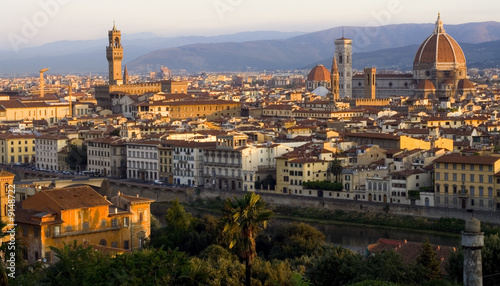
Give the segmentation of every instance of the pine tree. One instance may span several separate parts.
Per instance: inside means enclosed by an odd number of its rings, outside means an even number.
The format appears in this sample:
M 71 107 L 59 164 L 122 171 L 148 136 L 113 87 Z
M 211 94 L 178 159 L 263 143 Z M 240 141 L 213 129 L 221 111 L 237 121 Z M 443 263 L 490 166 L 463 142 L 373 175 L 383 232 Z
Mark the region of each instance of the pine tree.
M 417 265 L 421 266 L 423 273 L 427 279 L 431 281 L 440 279 L 442 275 L 440 267 L 440 262 L 437 258 L 437 253 L 433 250 L 428 238 L 427 238 L 421 249 L 420 254 L 417 260 Z

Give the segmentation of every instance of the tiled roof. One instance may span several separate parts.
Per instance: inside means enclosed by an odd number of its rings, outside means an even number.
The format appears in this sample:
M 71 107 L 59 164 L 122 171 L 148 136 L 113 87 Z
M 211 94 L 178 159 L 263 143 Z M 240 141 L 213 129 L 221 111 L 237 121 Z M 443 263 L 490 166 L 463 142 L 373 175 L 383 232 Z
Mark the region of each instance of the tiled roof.
M 449 155 L 444 155 L 434 160 L 434 162 L 441 163 L 453 163 L 472 164 L 491 165 L 500 160 L 500 157 L 490 156 L 462 156 L 458 154 L 447 154 Z
M 57 204 L 64 210 L 84 208 L 94 207 L 101 206 L 107 206 L 111 204 L 111 203 L 89 186 L 76 186 L 78 187 L 63 188 L 47 190 L 42 190 L 41 192 L 51 199 Z

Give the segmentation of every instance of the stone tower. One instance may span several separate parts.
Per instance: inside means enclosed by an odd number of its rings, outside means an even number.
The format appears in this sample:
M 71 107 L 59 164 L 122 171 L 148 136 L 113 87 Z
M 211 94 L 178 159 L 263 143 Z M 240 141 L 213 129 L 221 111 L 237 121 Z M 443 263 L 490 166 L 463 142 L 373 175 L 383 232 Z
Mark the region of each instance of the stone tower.
M 106 52 L 109 68 L 109 85 L 122 85 L 123 83 L 122 75 L 121 64 L 123 57 L 123 48 L 121 45 L 121 32 L 117 29 L 114 23 L 112 30 L 108 31 L 109 44 L 106 48 Z
M 484 234 L 481 230 L 480 221 L 473 217 L 468 221 L 466 221 L 465 229 L 462 233 L 462 243 L 464 259 L 464 264 L 463 281 L 465 286 L 483 286 L 482 275 L 482 261 L 481 250 L 484 245 Z
M 334 54 L 331 71 L 331 88 L 332 98 L 334 101 L 338 101 L 339 99 L 339 73 L 336 58 L 335 54 Z
M 352 40 L 342 37 L 342 38 L 335 40 L 335 58 L 337 62 L 338 66 L 339 78 L 339 98 L 352 98 Z
M 376 68 L 372 67 L 373 68 L 365 68 L 364 71 L 364 98 L 369 99 L 375 99 L 376 97 Z

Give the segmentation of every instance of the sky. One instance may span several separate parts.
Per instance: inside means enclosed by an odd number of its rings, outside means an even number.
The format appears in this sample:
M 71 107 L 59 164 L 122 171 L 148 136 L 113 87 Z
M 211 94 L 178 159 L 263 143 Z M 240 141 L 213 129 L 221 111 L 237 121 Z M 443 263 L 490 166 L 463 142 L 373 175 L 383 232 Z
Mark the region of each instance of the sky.
M 439 11 L 444 24 L 458 24 L 471 22 L 500 21 L 500 0 L 483 0 L 478 4 L 463 0 L 381 0 L 352 0 L 348 1 L 316 0 L 300 1 L 294 0 L 116 0 L 23 0 L 19 1 L 2 1 L 2 25 L 0 25 L 0 49 L 4 50 L 25 48 L 62 40 L 84 40 L 104 38 L 115 20 L 117 28 L 125 34 L 151 32 L 161 36 L 206 36 L 227 34 L 248 31 L 290 31 L 311 32 L 341 26 L 380 26 L 389 24 L 412 23 L 434 23 Z

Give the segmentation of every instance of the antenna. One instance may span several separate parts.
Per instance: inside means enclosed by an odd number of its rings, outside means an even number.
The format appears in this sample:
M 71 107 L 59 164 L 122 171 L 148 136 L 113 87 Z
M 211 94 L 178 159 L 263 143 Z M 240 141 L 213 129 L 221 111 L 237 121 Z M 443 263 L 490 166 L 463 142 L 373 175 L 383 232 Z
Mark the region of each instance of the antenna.
M 344 38 L 344 26 L 342 26 L 342 38 Z

